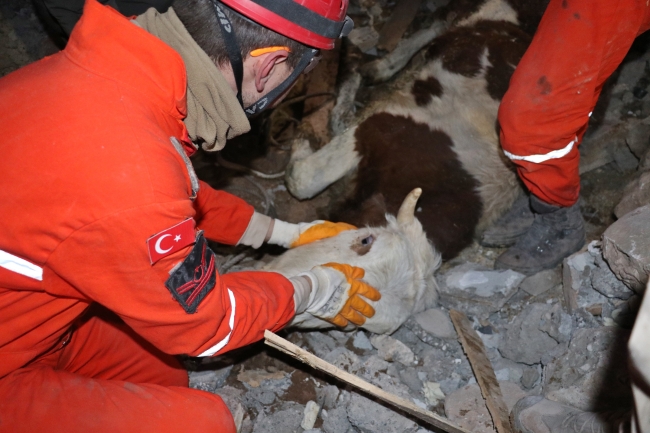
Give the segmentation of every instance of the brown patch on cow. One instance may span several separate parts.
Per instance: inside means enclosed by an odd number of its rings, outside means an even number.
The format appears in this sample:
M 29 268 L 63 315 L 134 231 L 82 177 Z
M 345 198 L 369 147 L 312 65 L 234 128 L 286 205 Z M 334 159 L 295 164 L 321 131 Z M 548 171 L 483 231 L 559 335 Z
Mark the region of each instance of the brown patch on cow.
M 546 95 L 550 94 L 552 90 L 552 86 L 550 82 L 548 82 L 547 77 L 544 75 L 539 78 L 537 82 L 538 87 L 541 95 Z
M 578 13 L 574 13 L 574 15 L 573 15 L 576 20 L 580 20 L 581 18 L 580 14 Z
M 355 252 L 360 256 L 367 254 L 371 250 L 373 243 L 374 245 L 375 238 L 372 234 L 358 239 L 354 241 L 350 247 L 351 250 Z
M 422 187 L 423 193 L 418 203 L 417 216 L 429 237 L 444 259 L 450 259 L 471 243 L 475 228 L 481 215 L 482 203 L 477 191 L 478 182 L 463 168 L 454 151 L 452 139 L 444 132 L 430 129 L 426 124 L 418 123 L 409 117 L 393 115 L 383 112 L 373 115 L 360 124 L 355 132 L 356 150 L 362 157 L 358 170 L 355 196 L 346 203 L 346 208 L 338 215 L 351 217 L 341 219 L 357 225 L 380 218 L 379 211 L 396 214 L 404 198 L 414 187 Z M 360 215 L 359 207 L 371 211 L 370 215 Z
M 476 77 L 482 71 L 481 58 L 487 50 L 489 65 L 486 69 L 485 74 L 488 93 L 496 100 L 500 100 L 506 92 L 514 69 L 530 44 L 531 37 L 513 24 L 505 21 L 479 21 L 474 26 L 454 28 L 436 39 L 427 52 L 428 59 L 441 59 L 444 68 L 454 73 L 469 77 Z
M 418 106 L 426 106 L 431 101 L 433 97 L 440 97 L 443 92 L 442 86 L 439 80 L 433 76 L 428 78 L 425 80 L 416 80 L 413 84 L 412 89 L 412 93 Z

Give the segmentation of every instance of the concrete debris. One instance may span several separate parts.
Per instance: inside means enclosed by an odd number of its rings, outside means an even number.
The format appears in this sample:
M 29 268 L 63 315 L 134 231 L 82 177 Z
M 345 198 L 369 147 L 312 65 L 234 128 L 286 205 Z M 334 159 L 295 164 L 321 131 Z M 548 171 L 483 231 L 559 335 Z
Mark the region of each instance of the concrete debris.
M 416 357 L 412 350 L 400 341 L 386 335 L 374 335 L 370 340 L 373 346 L 378 349 L 378 355 L 383 359 L 389 362 L 397 361 L 405 365 L 411 365 L 416 362 Z
M 493 423 L 478 385 L 475 384 L 464 387 L 449 395 L 445 401 L 445 413 L 448 418 L 458 426 L 474 433 L 496 433 Z M 528 394 L 519 388 L 516 384 L 510 382 L 500 381 L 499 384 L 508 411 L 510 411 L 517 401 Z
M 401 381 L 406 385 L 414 392 L 419 393 L 422 391 L 423 383 L 418 370 L 413 367 L 408 367 L 404 369 L 399 369 L 398 373 Z
M 527 390 L 531 390 L 538 385 L 541 377 L 541 366 L 532 366 L 530 367 L 525 367 L 521 379 L 521 383 L 523 387 Z
M 353 393 L 347 408 L 348 419 L 353 426 L 365 433 L 381 433 L 392 432 L 415 433 L 419 427 L 415 422 L 395 411 L 388 409 L 384 406 L 360 394 Z
M 321 414 L 322 420 L 323 420 L 322 429 L 325 433 L 346 433 L 350 431 L 351 425 L 347 416 L 347 407 L 341 406 L 328 410 L 324 409 Z
M 603 254 L 614 274 L 635 292 L 642 293 L 648 280 L 650 272 L 650 205 L 646 205 L 627 214 L 610 226 L 603 235 Z
M 520 284 L 520 288 L 531 295 L 538 296 L 559 285 L 562 283 L 562 274 L 558 268 L 545 270 L 525 278 Z
M 229 375 L 234 365 L 230 365 L 223 368 L 215 370 L 195 371 L 189 372 L 189 386 L 192 388 L 199 389 L 204 391 L 213 392 L 218 388 L 222 387 Z
M 373 347 L 370 341 L 366 335 L 363 331 L 359 331 L 355 333 L 352 342 L 352 344 L 355 348 L 363 350 L 373 350 Z
M 268 414 L 263 412 L 258 415 L 253 429 L 253 433 L 283 432 L 284 433 L 302 433 L 303 430 L 300 425 L 302 421 L 304 409 L 302 405 L 294 402 L 285 402 L 280 410 Z
M 449 309 L 456 309 L 470 315 L 486 317 L 502 308 L 505 304 L 516 292 L 525 275 L 509 270 L 504 271 L 498 270 L 490 270 L 482 266 L 471 263 L 466 263 L 452 269 L 439 278 L 440 285 L 439 290 L 440 304 Z
M 447 312 L 440 309 L 433 308 L 422 312 L 415 315 L 414 319 L 427 333 L 440 338 L 456 338 L 457 336 L 455 330 Z
M 547 304 L 543 304 L 535 303 L 528 306 L 507 327 L 506 335 L 501 342 L 499 350 L 504 357 L 513 361 L 531 365 L 540 363 L 543 355 L 555 349 L 559 342 L 544 331 L 540 329 L 549 319 L 549 314 L 554 307 Z
M 602 327 L 594 329 L 580 329 L 576 331 L 570 344 L 564 354 L 558 357 L 547 365 L 544 374 L 544 393 L 546 398 L 587 411 L 594 411 L 610 408 L 613 403 L 623 405 L 630 403 L 629 381 L 627 365 L 626 344 L 629 337 L 629 332 L 616 327 Z
M 308 401 L 305 407 L 303 419 L 300 425 L 303 429 L 308 430 L 312 429 L 314 426 L 319 413 L 321 408 L 317 403 L 313 401 Z
M 422 392 L 424 395 L 426 402 L 431 406 L 437 406 L 438 402 L 445 399 L 445 395 L 441 388 L 440 383 L 434 382 L 425 382 L 422 388 Z

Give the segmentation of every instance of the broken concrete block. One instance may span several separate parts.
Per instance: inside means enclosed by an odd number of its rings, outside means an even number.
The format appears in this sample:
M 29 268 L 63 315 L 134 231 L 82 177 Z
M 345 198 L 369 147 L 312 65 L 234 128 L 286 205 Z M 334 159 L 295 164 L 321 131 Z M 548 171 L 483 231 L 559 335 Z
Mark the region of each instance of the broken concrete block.
M 536 296 L 540 295 L 545 292 L 562 283 L 562 275 L 558 268 L 545 270 L 525 278 L 518 287 L 531 295 Z
M 592 288 L 592 275 L 596 267 L 596 257 L 601 256 L 600 243 L 596 241 L 592 241 L 587 247 L 563 260 L 563 286 L 565 306 L 570 314 L 580 308 L 590 308 L 596 305 L 607 302 L 607 298 Z
M 456 338 L 457 336 L 456 332 L 447 312 L 440 309 L 433 308 L 422 312 L 414 316 L 415 320 L 425 331 L 434 336 L 441 338 Z
M 297 432 L 302 430 L 300 427 L 303 417 L 303 406 L 294 402 L 286 402 L 282 405 L 282 409 L 270 414 L 262 412 L 258 415 L 253 429 L 253 433 L 282 432 Z
M 374 335 L 370 340 L 373 346 L 378 349 L 378 356 L 389 362 L 397 361 L 405 365 L 411 365 L 416 361 L 415 353 L 403 343 L 387 335 Z
M 605 409 L 611 409 L 612 403 L 624 406 L 626 402 L 631 404 L 630 397 L 626 344 L 629 337 L 629 331 L 614 327 L 580 329 L 576 331 L 566 352 L 548 364 L 544 373 L 544 393 L 546 398 L 587 411 L 595 411 Z
M 450 270 L 440 278 L 439 299 L 440 304 L 447 308 L 460 310 L 470 315 L 485 317 L 501 309 L 505 304 L 516 292 L 520 283 L 526 276 L 511 270 L 490 270 L 482 266 L 471 263 L 466 263 Z
M 615 215 L 620 219 L 625 215 L 641 206 L 643 206 L 650 203 L 650 171 L 644 171 L 627 185 L 623 191 L 622 195 L 623 197 L 614 210 Z
M 445 401 L 445 413 L 447 417 L 458 426 L 474 433 L 496 433 L 491 416 L 487 408 L 478 385 L 475 384 L 471 385 L 467 385 L 448 396 Z M 507 408 L 509 412 L 519 400 L 527 395 L 520 387 L 513 383 L 500 380 L 499 385 Z
M 437 406 L 438 402 L 445 399 L 445 395 L 441 388 L 441 384 L 436 382 L 424 382 L 422 389 L 422 392 L 428 405 L 433 406 Z
M 551 305 L 534 303 L 528 306 L 507 326 L 507 330 L 505 335 L 502 339 L 499 348 L 502 356 L 516 362 L 524 363 L 530 365 L 540 363 L 543 355 L 555 349 L 559 343 L 545 332 L 539 329 L 541 324 L 544 323 L 545 317 L 553 308 Z
M 359 330 L 354 336 L 352 342 L 353 347 L 363 350 L 373 350 L 374 348 L 366 335 L 363 331 Z
M 650 272 L 650 205 L 646 205 L 627 214 L 610 226 L 603 234 L 603 255 L 612 270 L 620 280 L 637 293 L 642 293 L 648 280 L 648 276 Z
M 625 300 L 635 294 L 620 280 L 616 276 L 611 270 L 601 255 L 595 257 L 595 264 L 596 266 L 593 270 L 591 278 L 591 284 L 593 289 L 610 299 L 613 298 Z
M 327 410 L 323 410 L 321 414 L 323 421 L 322 430 L 326 433 L 347 433 L 352 428 L 347 416 L 347 410 L 345 406 L 340 406 Z

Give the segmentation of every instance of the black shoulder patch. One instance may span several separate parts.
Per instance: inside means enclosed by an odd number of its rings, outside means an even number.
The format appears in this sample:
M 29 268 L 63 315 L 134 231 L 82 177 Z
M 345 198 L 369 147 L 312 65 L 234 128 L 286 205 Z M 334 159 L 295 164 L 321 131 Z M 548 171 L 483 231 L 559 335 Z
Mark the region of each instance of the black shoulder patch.
M 192 250 L 179 267 L 172 272 L 165 284 L 175 298 L 188 314 L 196 313 L 199 304 L 206 295 L 215 287 L 216 281 L 216 271 L 214 254 L 207 244 L 208 243 L 201 232 L 197 236 L 196 242 Z

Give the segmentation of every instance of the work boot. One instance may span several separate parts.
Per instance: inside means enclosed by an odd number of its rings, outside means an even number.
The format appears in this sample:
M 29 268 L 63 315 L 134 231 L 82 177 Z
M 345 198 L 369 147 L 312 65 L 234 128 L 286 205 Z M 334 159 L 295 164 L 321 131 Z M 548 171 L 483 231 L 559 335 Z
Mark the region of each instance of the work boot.
M 600 413 L 586 412 L 546 399 L 540 396 L 529 396 L 518 401 L 511 411 L 510 418 L 511 428 L 517 433 L 629 433 L 631 429 L 632 410 L 628 409 L 604 412 Z
M 533 223 L 524 235 L 519 238 L 516 243 L 500 256 L 496 261 L 495 269 L 511 269 L 524 274 L 531 275 L 543 270 L 553 268 L 560 263 L 566 257 L 580 249 L 585 244 L 585 236 L 584 221 L 577 203 L 569 207 L 561 207 L 548 204 L 531 195 L 530 204 L 535 218 Z
M 534 215 L 530 207 L 529 195 L 521 195 L 513 204 L 509 211 L 503 215 L 491 226 L 482 234 L 480 244 L 487 247 L 508 247 L 514 244 L 530 227 L 534 220 Z

